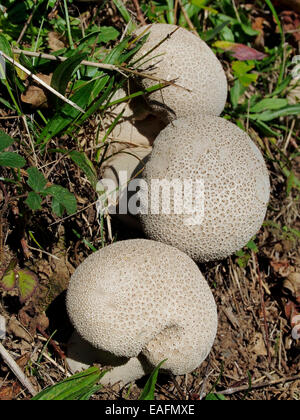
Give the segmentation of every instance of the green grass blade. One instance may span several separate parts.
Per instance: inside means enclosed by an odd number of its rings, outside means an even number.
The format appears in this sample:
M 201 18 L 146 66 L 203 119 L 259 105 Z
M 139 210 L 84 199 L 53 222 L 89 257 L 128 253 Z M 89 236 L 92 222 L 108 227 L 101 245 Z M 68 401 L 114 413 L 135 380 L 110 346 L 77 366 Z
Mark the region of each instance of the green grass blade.
M 139 400 L 154 400 L 154 396 L 155 388 L 157 381 L 159 371 L 161 367 L 165 362 L 168 359 L 165 359 L 158 365 L 152 373 L 145 386 L 139 398 Z
M 96 386 L 96 385 L 104 375 L 107 372 L 101 372 L 99 368 L 94 367 L 89 369 L 84 372 L 77 374 L 51 387 L 47 388 L 32 399 L 36 401 L 59 400 L 81 400 L 86 399 L 99 390 L 101 386 Z

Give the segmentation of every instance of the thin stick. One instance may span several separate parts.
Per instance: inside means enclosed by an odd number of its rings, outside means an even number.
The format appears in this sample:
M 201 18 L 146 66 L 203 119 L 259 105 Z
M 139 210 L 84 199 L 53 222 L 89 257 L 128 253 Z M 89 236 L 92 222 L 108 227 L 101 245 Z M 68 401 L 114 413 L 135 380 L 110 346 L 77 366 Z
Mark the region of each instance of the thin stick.
M 169 85 L 189 91 L 189 89 L 187 89 L 182 86 L 175 84 L 174 81 L 168 81 L 148 74 L 133 70 L 123 66 L 119 66 L 108 64 L 99 63 L 82 60 L 81 65 L 93 67 L 100 68 L 113 71 L 118 71 L 118 72 L 122 71 L 130 73 L 140 77 L 146 78 L 163 83 L 167 86 Z M 13 49 L 13 54 L 23 54 L 26 56 L 40 58 L 53 61 L 58 61 L 63 62 L 67 60 L 68 58 L 60 56 L 55 56 L 50 54 L 38 53 L 29 51 L 25 51 L 18 49 Z
M 17 41 L 17 44 L 20 44 L 29 26 L 31 22 L 33 17 L 36 10 L 36 8 L 35 6 L 34 9 L 29 17 L 22 30 Z M 34 5 L 36 6 L 36 0 L 34 0 Z
M 188 15 L 185 9 L 181 0 L 179 0 L 179 4 L 185 19 L 191 30 L 195 35 L 199 37 L 199 35 L 196 29 Z
M 272 381 L 259 384 L 255 384 L 251 386 L 251 388 L 247 385 L 228 389 L 223 391 L 218 391 L 218 394 L 225 395 L 231 395 L 235 393 L 251 390 L 263 388 L 272 386 L 277 385 L 288 382 L 294 382 L 300 380 L 300 375 L 291 377 L 285 378 L 283 378 L 279 380 Z
M 146 25 L 146 21 L 144 17 L 138 0 L 132 0 L 134 4 L 137 14 L 137 17 L 139 21 L 140 21 L 142 25 Z
M 34 251 L 39 252 L 48 256 L 58 261 L 62 261 L 59 258 L 54 255 L 51 254 L 43 250 L 30 246 L 28 246 L 29 249 Z
M 65 102 L 84 114 L 86 112 L 76 104 L 70 100 L 66 98 L 61 94 L 35 75 L 26 68 L 7 55 L 2 51 L 0 51 L 0 57 L 2 56 L 8 61 L 12 64 L 20 69 L 24 72 L 34 80 L 52 93 L 54 94 Z
M 37 393 L 33 386 L 29 380 L 14 360 L 0 342 L 0 354 L 5 363 L 6 363 L 15 375 L 20 382 L 29 392 L 34 397 Z

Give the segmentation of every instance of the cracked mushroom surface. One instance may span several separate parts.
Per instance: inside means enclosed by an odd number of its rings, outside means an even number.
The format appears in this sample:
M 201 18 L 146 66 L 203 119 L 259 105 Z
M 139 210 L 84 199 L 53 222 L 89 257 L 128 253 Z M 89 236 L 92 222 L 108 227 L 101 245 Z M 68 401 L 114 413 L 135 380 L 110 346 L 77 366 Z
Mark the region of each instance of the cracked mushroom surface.
M 140 195 L 142 208 L 150 208 L 139 216 L 145 233 L 148 238 L 166 243 L 180 249 L 198 262 L 224 259 L 244 247 L 260 229 L 265 217 L 270 195 L 270 183 L 268 171 L 263 157 L 259 149 L 246 133 L 233 124 L 222 118 L 205 116 L 200 118 L 194 117 L 176 120 L 161 132 L 157 138 L 151 156 L 146 165 L 142 175 L 147 187 Z M 185 180 L 192 181 L 191 212 L 181 211 L 176 212 L 174 202 L 178 198 L 176 190 L 172 190 L 170 212 L 166 215 L 162 197 L 153 186 L 153 181 L 168 181 L 170 185 L 178 179 L 183 184 Z M 203 186 L 201 198 L 203 207 L 198 207 L 195 203 L 198 198 L 196 187 L 197 182 Z M 153 204 L 158 210 L 157 214 L 151 211 Z M 181 189 L 180 197 L 188 202 Z M 195 223 L 190 222 L 191 215 L 195 219 Z M 197 211 L 200 217 L 197 222 Z
M 115 243 L 91 255 L 78 267 L 71 280 L 67 294 L 67 309 L 71 320 L 79 336 L 95 348 L 112 354 L 116 357 L 125 357 L 128 361 L 142 357 L 153 367 L 165 359 L 164 369 L 176 375 L 184 374 L 193 371 L 202 363 L 209 353 L 213 345 L 217 330 L 217 313 L 215 301 L 207 283 L 197 266 L 189 257 L 180 251 L 167 245 L 149 240 L 139 239 Z
M 141 60 L 136 64 L 139 70 L 168 81 L 175 80 L 176 84 L 182 86 L 185 90 L 175 86 L 168 86 L 156 92 L 146 95 L 147 102 L 151 109 L 167 123 L 175 119 L 187 116 L 194 113 L 206 115 L 220 115 L 224 109 L 227 97 L 228 88 L 226 75 L 219 60 L 207 44 L 194 34 L 183 28 L 167 24 L 154 24 L 150 26 L 143 26 L 136 31 L 136 35 L 140 36 L 146 29 L 150 34 L 147 40 L 135 56 L 135 60 Z M 150 88 L 159 82 L 144 78 L 138 80 L 142 88 Z M 170 37 L 161 43 L 170 33 Z

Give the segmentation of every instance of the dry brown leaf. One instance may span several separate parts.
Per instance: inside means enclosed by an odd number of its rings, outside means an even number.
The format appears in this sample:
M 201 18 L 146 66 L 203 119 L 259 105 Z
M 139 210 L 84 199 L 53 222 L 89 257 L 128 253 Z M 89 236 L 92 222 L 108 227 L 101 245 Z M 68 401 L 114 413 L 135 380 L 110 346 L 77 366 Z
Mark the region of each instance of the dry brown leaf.
M 14 317 L 12 317 L 9 322 L 8 327 L 7 329 L 9 333 L 12 333 L 15 337 L 20 338 L 30 343 L 32 342 L 32 338 L 30 334 L 26 332 L 26 331 L 21 325 L 18 320 Z
M 284 31 L 291 34 L 291 36 L 295 39 L 296 43 L 300 41 L 300 34 L 299 30 L 300 22 L 300 16 L 299 14 L 292 11 L 283 11 L 280 16 L 281 16 L 282 23 Z
M 257 31 L 259 32 L 259 34 L 256 39 L 255 42 L 255 46 L 259 48 L 263 48 L 265 46 L 264 29 L 265 19 L 262 17 L 257 17 L 252 24 L 252 28 Z
M 281 276 L 286 277 L 289 275 L 290 265 L 288 261 L 286 260 L 274 260 L 270 262 L 270 264 L 276 273 L 279 273 Z
M 300 305 L 300 273 L 294 272 L 293 274 L 292 272 L 284 282 L 283 286 L 293 297 Z
M 21 388 L 18 383 L 14 382 L 13 384 L 8 386 L 4 386 L 1 388 L 0 389 L 0 401 L 7 401 L 12 400 L 17 397 L 17 395 L 21 392 Z
M 63 41 L 62 42 L 62 38 L 58 33 L 54 32 L 49 32 L 48 39 L 48 44 L 51 51 L 54 52 L 58 51 L 66 47 L 65 46 L 65 45 Z
M 23 102 L 29 104 L 34 108 L 46 108 L 48 107 L 47 96 L 45 92 L 45 90 L 35 83 L 31 84 L 33 85 L 30 85 L 25 93 L 21 95 L 21 98 Z M 39 78 L 50 86 L 51 84 L 52 75 L 36 74 Z
M 23 370 L 27 365 L 30 359 L 30 353 L 26 353 L 20 357 L 16 360 L 16 362 L 21 369 Z
M 264 339 L 262 334 L 257 332 L 254 336 L 250 344 L 250 351 L 254 353 L 257 356 L 267 356 L 268 354 L 265 344 Z

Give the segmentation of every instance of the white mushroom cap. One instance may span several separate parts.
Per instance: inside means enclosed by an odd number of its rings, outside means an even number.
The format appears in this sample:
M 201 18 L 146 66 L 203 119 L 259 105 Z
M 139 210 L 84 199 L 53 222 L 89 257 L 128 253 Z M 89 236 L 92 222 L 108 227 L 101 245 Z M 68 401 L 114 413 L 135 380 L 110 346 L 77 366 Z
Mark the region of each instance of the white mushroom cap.
M 157 138 L 151 156 L 146 165 L 142 175 L 148 186 L 149 194 L 141 195 L 142 205 L 144 200 L 160 209 L 159 214 L 146 214 L 140 216 L 144 230 L 148 238 L 163 242 L 178 248 L 198 262 L 223 259 L 245 246 L 259 230 L 264 220 L 270 195 L 270 184 L 268 171 L 261 152 L 247 134 L 236 126 L 222 118 L 207 116 L 176 120 L 161 132 Z M 189 223 L 190 214 L 184 211 L 177 215 L 172 205 L 169 214 L 163 214 L 162 201 L 152 188 L 152 180 L 192 180 L 194 189 L 193 206 L 196 212 L 193 216 L 201 215 L 202 207 L 195 206 L 196 196 L 195 182 L 203 183 L 203 195 L 202 199 L 204 212 L 198 223 Z
M 67 307 L 70 318 L 80 336 L 98 349 L 110 352 L 116 356 L 131 358 L 145 356 L 153 366 L 168 358 L 163 368 L 176 375 L 190 372 L 199 366 L 207 356 L 213 344 L 217 329 L 217 314 L 215 301 L 207 283 L 196 265 L 189 257 L 178 250 L 162 243 L 142 239 L 119 242 L 105 248 L 91 255 L 80 265 L 72 277 L 67 294 Z
M 143 57 L 178 27 L 174 25 L 162 24 L 154 24 L 148 27 L 150 34 L 148 39 L 135 56 L 134 61 L 142 59 L 135 65 L 141 70 L 159 78 L 170 81 L 176 79 L 177 84 L 192 92 L 173 86 L 168 86 L 161 90 L 149 94 L 146 98 L 151 109 L 158 114 L 166 121 L 187 116 L 194 113 L 208 115 L 220 115 L 225 107 L 228 89 L 226 76 L 221 64 L 211 49 L 198 36 L 181 27 L 165 41 L 144 58 Z M 158 82 L 147 78 L 137 80 L 145 89 L 158 84 Z M 136 30 L 136 35 L 140 35 L 148 28 L 144 26 Z

